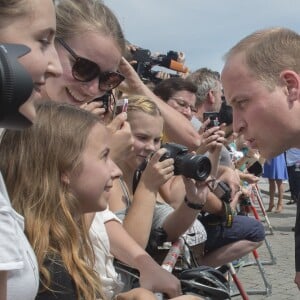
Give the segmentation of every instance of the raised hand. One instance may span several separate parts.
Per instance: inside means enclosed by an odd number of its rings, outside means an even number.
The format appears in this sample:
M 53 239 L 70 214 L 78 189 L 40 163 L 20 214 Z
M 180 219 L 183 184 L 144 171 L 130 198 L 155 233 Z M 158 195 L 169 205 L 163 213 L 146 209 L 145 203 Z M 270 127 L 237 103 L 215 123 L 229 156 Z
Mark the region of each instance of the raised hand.
M 133 150 L 133 144 L 134 140 L 132 135 L 130 126 L 127 121 L 127 113 L 121 113 L 115 117 L 107 127 L 111 132 L 112 136 L 111 145 L 110 143 L 111 148 L 110 157 L 117 163 L 127 158 L 129 153 Z

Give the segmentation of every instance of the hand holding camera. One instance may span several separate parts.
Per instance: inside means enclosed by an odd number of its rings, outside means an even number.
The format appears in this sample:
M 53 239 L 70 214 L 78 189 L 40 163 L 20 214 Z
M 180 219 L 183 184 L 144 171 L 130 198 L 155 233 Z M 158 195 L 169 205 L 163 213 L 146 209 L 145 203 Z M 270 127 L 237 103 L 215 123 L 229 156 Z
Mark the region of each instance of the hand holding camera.
M 156 172 L 160 170 L 160 168 L 165 168 L 162 173 L 166 177 L 171 177 L 174 175 L 182 175 L 188 178 L 192 178 L 199 181 L 204 181 L 209 176 L 211 169 L 211 165 L 210 160 L 206 156 L 198 155 L 192 153 L 188 153 L 188 148 L 182 145 L 173 143 L 165 143 L 157 152 L 149 156 L 149 158 L 143 162 L 137 170 L 133 180 L 133 190 L 135 190 L 140 180 L 141 176 L 149 177 L 149 182 L 153 184 L 154 183 L 153 178 L 158 179 L 156 175 L 151 174 L 150 169 L 154 170 L 153 167 L 156 168 Z M 147 170 L 149 172 L 149 176 L 144 174 Z M 172 164 L 172 170 L 168 167 Z M 150 162 L 151 167 L 147 168 Z
M 139 94 L 143 95 L 144 93 L 145 86 L 144 84 L 137 73 L 134 69 L 132 65 L 123 57 L 122 58 L 119 67 L 120 72 L 124 75 L 125 79 L 118 87 L 118 91 L 119 90 L 127 94 Z
M 183 179 L 185 186 L 186 194 L 185 201 L 188 206 L 195 209 L 201 210 L 204 206 L 207 200 L 208 192 L 209 194 L 209 189 L 206 183 L 206 181 L 197 181 L 193 179 L 189 178 L 183 177 Z
M 157 192 L 160 186 L 170 179 L 174 174 L 174 158 L 168 158 L 161 161 L 161 157 L 168 151 L 166 149 L 162 148 L 157 151 L 150 155 L 149 155 L 146 167 L 142 174 L 140 182 L 146 186 L 149 191 Z
M 188 148 L 182 145 L 174 143 L 166 143 L 161 146 L 168 151 L 160 158 L 163 160 L 169 158 L 173 158 L 175 167 L 174 172 L 175 175 L 182 175 L 188 178 L 192 178 L 196 180 L 204 181 L 210 174 L 211 170 L 211 163 L 209 159 L 205 156 L 201 155 L 197 155 L 193 153 L 188 153 Z
M 127 121 L 127 115 L 126 113 L 120 114 L 115 117 L 107 127 L 110 131 L 112 135 L 111 144 L 111 150 L 110 155 L 116 163 L 120 161 L 125 160 L 130 152 L 132 152 L 133 148 L 133 143 L 134 141 L 129 123 Z
M 221 126 L 214 126 L 208 129 L 205 129 L 208 127 L 206 127 L 211 121 L 207 119 L 203 124 L 203 126 L 200 130 L 199 133 L 201 136 L 201 142 L 200 146 L 197 150 L 198 155 L 199 154 L 203 154 L 209 151 L 211 153 L 212 153 L 217 150 L 221 150 L 221 148 L 225 141 L 224 137 L 225 133 Z
M 208 121 L 210 122 L 206 123 L 205 130 L 207 130 L 209 129 L 220 125 L 219 116 L 219 112 L 204 112 L 203 115 L 203 121 L 210 120 Z
M 85 103 L 80 106 L 81 108 L 91 112 L 97 115 L 102 119 L 104 119 L 105 113 L 106 113 L 106 109 L 102 101 L 97 99 L 97 100 L 92 101 L 88 103 Z

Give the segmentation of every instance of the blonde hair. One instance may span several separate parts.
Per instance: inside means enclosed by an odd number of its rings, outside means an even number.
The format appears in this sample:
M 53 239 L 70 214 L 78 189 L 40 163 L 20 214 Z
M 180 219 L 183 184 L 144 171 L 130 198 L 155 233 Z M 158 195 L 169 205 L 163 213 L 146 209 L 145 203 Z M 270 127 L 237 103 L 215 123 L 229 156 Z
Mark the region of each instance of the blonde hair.
M 161 116 L 161 113 L 157 105 L 149 98 L 145 96 L 137 95 L 132 95 L 128 97 L 128 106 L 127 113 L 128 117 L 127 118 L 129 122 L 130 122 L 132 114 L 133 113 L 138 111 L 143 112 L 149 115 L 156 116 Z
M 271 28 L 257 31 L 244 38 L 233 47 L 229 51 L 224 57 L 225 61 L 229 60 L 232 57 L 239 53 L 244 53 L 245 55 L 247 65 L 254 77 L 265 83 L 272 91 L 276 85 L 280 85 L 280 73 L 284 70 L 288 69 L 300 73 L 300 35 L 289 29 L 276 27 L 278 28 Z
M 32 127 L 23 131 L 16 131 L 8 130 L 4 133 L 0 147 L 1 160 L 0 165 L 13 206 L 25 219 L 25 232 L 36 254 L 42 283 L 45 289 L 49 289 L 51 285 L 50 273 L 44 264 L 46 259 L 61 259 L 63 265 L 74 281 L 79 299 L 93 300 L 99 297 L 102 293 L 99 277 L 93 270 L 94 258 L 92 247 L 84 220 L 80 210 L 80 204 L 71 192 L 67 184 L 64 184 L 61 177 L 66 172 L 76 171 L 81 168 L 81 155 L 84 149 L 90 130 L 100 121 L 96 115 L 71 105 L 51 102 L 38 105 L 36 122 Z
M 123 32 L 117 18 L 111 10 L 99 0 L 60 0 L 56 7 L 57 31 L 57 36 L 60 38 L 67 39 L 86 32 L 89 31 L 98 32 L 113 39 L 118 46 L 122 54 L 125 53 L 125 40 Z
M 30 12 L 30 7 L 28 4 L 28 0 L 0 0 L 0 28 L 7 26 L 12 23 L 12 19 L 19 17 L 24 16 Z

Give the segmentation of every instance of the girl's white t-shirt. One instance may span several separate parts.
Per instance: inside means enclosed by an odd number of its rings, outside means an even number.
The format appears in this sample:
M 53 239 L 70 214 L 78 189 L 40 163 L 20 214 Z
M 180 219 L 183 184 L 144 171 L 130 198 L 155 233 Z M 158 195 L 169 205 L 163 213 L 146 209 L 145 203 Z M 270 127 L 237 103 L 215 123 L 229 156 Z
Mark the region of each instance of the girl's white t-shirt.
M 0 271 L 8 271 L 7 290 L 7 300 L 31 300 L 35 299 L 39 285 L 39 275 L 37 261 L 34 253 L 24 233 L 24 218 L 20 215 L 12 208 L 6 188 L 1 173 L 0 174 Z

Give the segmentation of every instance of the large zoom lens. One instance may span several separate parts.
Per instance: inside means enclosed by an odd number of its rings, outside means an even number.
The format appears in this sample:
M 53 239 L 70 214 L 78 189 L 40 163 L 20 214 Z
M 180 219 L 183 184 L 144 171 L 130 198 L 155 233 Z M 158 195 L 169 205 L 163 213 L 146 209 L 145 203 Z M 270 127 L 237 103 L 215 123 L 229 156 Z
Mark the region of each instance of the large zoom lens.
M 1 127 L 16 129 L 24 129 L 32 123 L 19 112 L 19 108 L 30 96 L 32 92 L 33 86 L 32 78 L 25 69 L 22 64 L 18 62 L 18 58 L 26 54 L 31 51 L 27 46 L 16 44 L 0 44 L 0 123 Z
M 186 177 L 196 179 L 194 180 L 199 180 L 204 181 L 209 175 L 211 171 L 211 164 L 209 159 L 205 156 L 188 153 L 189 154 L 181 155 L 183 156 L 179 155 L 175 158 L 174 168 L 175 166 L 175 172 L 174 170 L 175 175 L 182 175 Z
M 192 178 L 196 180 L 204 181 L 209 175 L 211 171 L 211 164 L 209 158 L 205 156 L 201 155 L 195 155 L 191 153 L 188 153 L 188 149 L 185 146 L 173 143 L 167 143 L 162 145 L 162 147 L 167 149 L 167 152 L 162 156 L 160 160 L 164 160 L 168 158 L 174 158 L 174 175 L 182 175 L 188 178 Z

